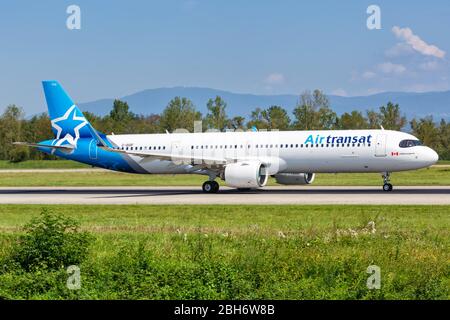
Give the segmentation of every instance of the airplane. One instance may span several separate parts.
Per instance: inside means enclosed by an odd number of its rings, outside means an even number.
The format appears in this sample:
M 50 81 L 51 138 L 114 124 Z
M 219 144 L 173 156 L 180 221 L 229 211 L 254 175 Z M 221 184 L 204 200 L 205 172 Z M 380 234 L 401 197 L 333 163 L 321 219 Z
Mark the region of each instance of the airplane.
M 415 136 L 403 132 L 380 129 L 354 130 L 265 131 L 203 132 L 185 133 L 188 131 L 159 134 L 104 134 L 94 128 L 57 81 L 42 81 L 54 138 L 36 143 L 18 142 L 14 144 L 35 147 L 45 153 L 106 169 L 130 173 L 147 174 L 200 174 L 208 177 L 201 187 L 205 193 L 215 193 L 219 191 L 219 184 L 215 179 L 222 179 L 227 186 L 241 190 L 262 188 L 267 184 L 269 175 L 274 177 L 277 183 L 284 185 L 304 185 L 313 183 L 316 173 L 380 173 L 383 179 L 383 191 L 392 191 L 393 187 L 389 180 L 392 172 L 411 170 L 429 167 L 438 161 L 438 153 L 423 144 Z

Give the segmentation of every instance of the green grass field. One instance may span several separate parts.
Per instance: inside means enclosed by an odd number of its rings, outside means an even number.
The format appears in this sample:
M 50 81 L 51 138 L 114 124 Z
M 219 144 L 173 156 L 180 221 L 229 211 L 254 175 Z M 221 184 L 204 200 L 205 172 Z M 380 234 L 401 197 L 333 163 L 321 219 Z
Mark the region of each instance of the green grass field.
M 68 160 L 31 160 L 15 163 L 8 161 L 4 160 L 0 160 L 0 170 L 3 169 L 61 169 L 84 168 L 89 168 L 92 167 L 82 163 Z
M 58 206 L 0 205 L 0 262 L 7 261 L 9 249 L 22 231 L 21 227 L 45 207 L 79 220 L 83 229 L 93 234 L 95 238 L 87 260 L 80 265 L 82 284 L 79 291 L 70 291 L 65 287 L 67 276 L 65 270 L 28 272 L 0 267 L 0 297 L 18 299 L 24 298 L 41 299 L 450 299 L 450 206 L 133 206 Z M 381 290 L 369 290 L 365 284 L 369 275 L 366 271 L 369 264 L 381 267 Z M 372 220 L 376 228 L 368 226 Z
M 197 175 L 145 175 L 110 172 L 79 172 L 75 173 L 69 172 L 51 172 L 47 173 L 37 172 L 16 172 L 12 173 L 0 173 L 0 186 L 109 186 L 200 186 L 206 179 L 206 177 Z M 404 172 L 393 173 L 391 178 L 394 185 L 450 185 L 450 167 L 433 167 L 433 168 Z M 366 174 L 317 174 L 313 185 L 330 185 L 357 186 L 366 185 L 381 186 L 382 182 L 381 175 L 372 173 Z M 274 179 L 269 179 L 269 185 L 276 185 Z

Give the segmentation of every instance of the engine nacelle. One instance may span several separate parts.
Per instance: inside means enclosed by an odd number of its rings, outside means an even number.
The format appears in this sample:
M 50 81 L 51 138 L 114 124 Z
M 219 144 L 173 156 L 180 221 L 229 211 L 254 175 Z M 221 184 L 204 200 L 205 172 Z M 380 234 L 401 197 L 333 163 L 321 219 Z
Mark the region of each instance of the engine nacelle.
M 314 181 L 315 177 L 315 173 L 281 173 L 275 175 L 276 182 L 280 184 L 287 185 L 303 185 L 310 184 Z
M 242 161 L 240 162 L 233 163 L 226 165 L 224 173 L 224 179 L 227 185 L 234 188 L 257 188 L 265 186 L 267 184 L 268 176 L 266 170 L 266 166 L 262 163 L 258 161 Z

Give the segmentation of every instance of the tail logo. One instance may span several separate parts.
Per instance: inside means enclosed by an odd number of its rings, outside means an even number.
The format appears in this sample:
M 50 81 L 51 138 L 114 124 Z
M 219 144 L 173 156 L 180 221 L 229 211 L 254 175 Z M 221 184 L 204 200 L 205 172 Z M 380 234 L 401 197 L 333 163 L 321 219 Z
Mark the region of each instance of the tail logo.
M 77 109 L 75 105 L 72 105 L 66 112 L 62 117 L 56 118 L 51 121 L 52 128 L 56 131 L 56 143 L 53 145 L 62 145 L 67 143 L 76 147 L 77 146 L 77 142 L 80 137 L 80 131 L 83 127 L 87 125 L 87 120 L 82 114 L 81 116 L 77 115 Z

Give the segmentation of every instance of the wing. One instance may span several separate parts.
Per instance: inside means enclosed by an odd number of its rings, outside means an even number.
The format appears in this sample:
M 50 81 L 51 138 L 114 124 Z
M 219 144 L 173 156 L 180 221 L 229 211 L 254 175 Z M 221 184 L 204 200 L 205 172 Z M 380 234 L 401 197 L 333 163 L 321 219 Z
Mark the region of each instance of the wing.
M 136 156 L 147 158 L 151 158 L 171 161 L 176 163 L 179 162 L 189 164 L 193 162 L 196 164 L 201 164 L 209 166 L 217 165 L 222 166 L 234 160 L 234 159 L 217 158 L 209 157 L 200 157 L 181 155 L 173 155 L 167 154 L 148 151 L 130 151 L 119 149 L 109 147 L 104 145 L 100 145 L 99 148 L 107 151 Z

